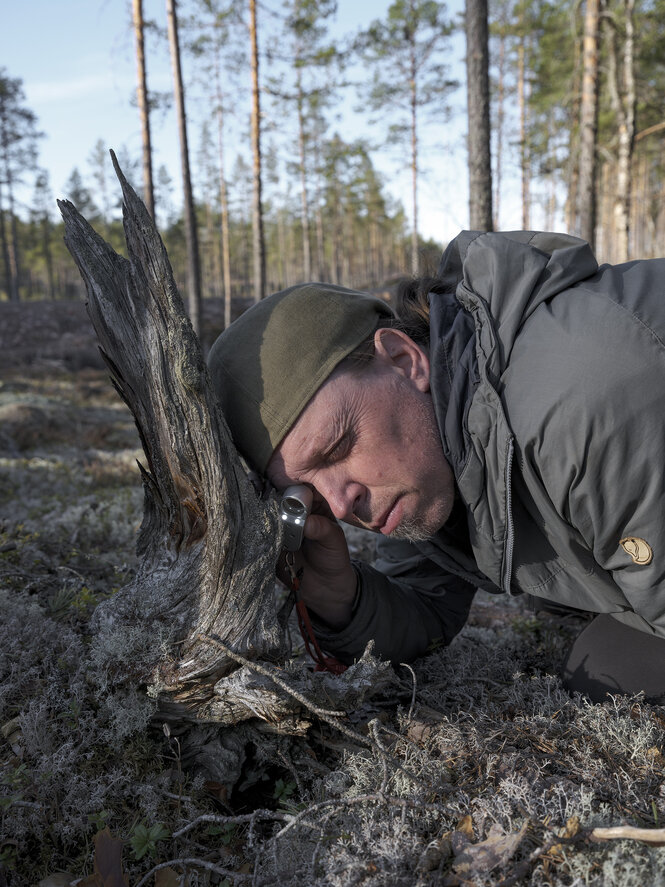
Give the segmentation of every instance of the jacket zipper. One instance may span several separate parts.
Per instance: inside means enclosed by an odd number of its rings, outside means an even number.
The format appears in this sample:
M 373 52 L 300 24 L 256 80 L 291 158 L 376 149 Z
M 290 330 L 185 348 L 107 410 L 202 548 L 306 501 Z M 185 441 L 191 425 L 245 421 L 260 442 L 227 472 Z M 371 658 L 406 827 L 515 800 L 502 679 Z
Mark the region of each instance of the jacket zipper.
M 514 540 L 514 527 L 512 511 L 512 469 L 514 446 L 512 435 L 508 441 L 505 475 L 506 495 L 505 493 L 506 515 L 506 532 L 504 550 L 502 585 L 504 592 L 511 594 L 512 560 L 513 560 Z

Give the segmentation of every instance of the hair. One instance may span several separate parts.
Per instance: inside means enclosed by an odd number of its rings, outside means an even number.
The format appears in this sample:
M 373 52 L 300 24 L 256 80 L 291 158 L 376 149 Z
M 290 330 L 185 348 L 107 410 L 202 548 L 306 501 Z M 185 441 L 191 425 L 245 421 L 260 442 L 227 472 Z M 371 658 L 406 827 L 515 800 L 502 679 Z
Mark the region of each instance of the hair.
M 363 340 L 339 365 L 340 369 L 361 371 L 369 365 L 375 355 L 374 336 L 376 330 L 384 328 L 396 329 L 403 332 L 424 349 L 429 349 L 430 334 L 429 319 L 429 297 L 432 292 L 448 292 L 447 288 L 441 279 L 436 277 L 424 277 L 420 278 L 404 278 L 398 283 L 393 317 L 384 317 L 380 319 L 374 332 Z

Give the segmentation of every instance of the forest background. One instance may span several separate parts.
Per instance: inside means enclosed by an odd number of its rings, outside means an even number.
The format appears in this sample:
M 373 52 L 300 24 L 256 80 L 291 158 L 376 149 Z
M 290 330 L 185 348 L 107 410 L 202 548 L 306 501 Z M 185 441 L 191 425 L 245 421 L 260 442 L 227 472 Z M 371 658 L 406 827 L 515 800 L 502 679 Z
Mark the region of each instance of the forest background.
M 114 147 L 126 175 L 152 206 L 196 325 L 200 297 L 224 297 L 228 322 L 233 299 L 255 298 L 305 279 L 323 279 L 357 288 L 380 289 L 401 273 L 432 271 L 441 247 L 462 227 L 564 229 L 593 241 L 601 259 L 614 261 L 660 254 L 665 216 L 663 163 L 665 51 L 665 17 L 659 0 L 493 2 L 489 7 L 489 102 L 491 121 L 482 180 L 490 209 L 484 225 L 470 217 L 466 133 L 478 136 L 479 126 L 467 120 L 473 94 L 483 87 L 465 63 L 464 8 L 423 0 L 373 0 L 360 6 L 343 0 L 285 0 L 281 3 L 197 0 L 165 5 L 134 0 L 134 4 L 23 4 L 6 14 L 0 75 L 0 300 L 79 297 L 83 284 L 64 247 L 54 197 L 68 197 L 116 248 L 121 248 L 119 197 L 107 150 Z M 40 17 L 39 35 L 30 29 Z

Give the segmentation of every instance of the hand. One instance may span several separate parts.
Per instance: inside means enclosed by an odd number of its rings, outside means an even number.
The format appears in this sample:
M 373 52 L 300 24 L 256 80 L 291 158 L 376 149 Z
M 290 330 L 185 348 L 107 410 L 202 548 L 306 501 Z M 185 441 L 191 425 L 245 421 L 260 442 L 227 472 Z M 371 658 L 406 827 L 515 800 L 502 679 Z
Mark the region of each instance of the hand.
M 356 592 L 357 576 L 351 564 L 347 543 L 342 529 L 332 516 L 320 513 L 312 513 L 306 520 L 303 546 L 295 555 L 295 570 L 303 570 L 300 584 L 299 595 L 309 609 L 334 629 L 340 630 L 350 622 Z M 278 574 L 284 582 L 284 570 L 280 565 Z

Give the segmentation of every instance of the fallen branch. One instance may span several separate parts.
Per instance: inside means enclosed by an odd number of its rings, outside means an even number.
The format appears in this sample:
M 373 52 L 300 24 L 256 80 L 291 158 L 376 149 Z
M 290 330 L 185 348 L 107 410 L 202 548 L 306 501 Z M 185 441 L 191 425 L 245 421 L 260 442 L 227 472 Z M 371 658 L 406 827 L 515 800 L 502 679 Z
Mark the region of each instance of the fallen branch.
M 219 647 L 226 655 L 247 668 L 269 678 L 284 691 L 335 729 L 361 745 L 373 750 L 388 763 L 405 774 L 415 783 L 421 787 L 425 787 L 424 783 L 387 752 L 377 743 L 343 723 L 339 718 L 345 713 L 325 710 L 295 689 L 275 673 L 274 669 L 269 669 L 264 666 L 249 660 L 232 650 L 218 638 L 209 636 L 201 636 L 201 641 L 206 641 Z M 336 682 L 341 689 L 346 682 L 352 680 L 353 670 L 369 659 L 369 650 L 366 650 L 364 656 L 356 666 L 352 666 L 342 675 L 336 677 Z
M 151 876 L 160 870 L 176 865 L 185 869 L 190 866 L 195 866 L 219 875 L 226 878 L 233 878 L 233 883 L 250 881 L 251 876 L 228 869 L 222 867 L 208 861 L 195 858 L 176 858 L 154 866 L 134 887 L 144 887 L 148 882 Z
M 589 832 L 588 836 L 592 841 L 603 842 L 613 840 L 634 840 L 642 842 L 652 846 L 665 846 L 665 828 L 655 829 L 642 828 L 630 826 L 616 826 L 612 827 L 599 827 L 595 828 Z

